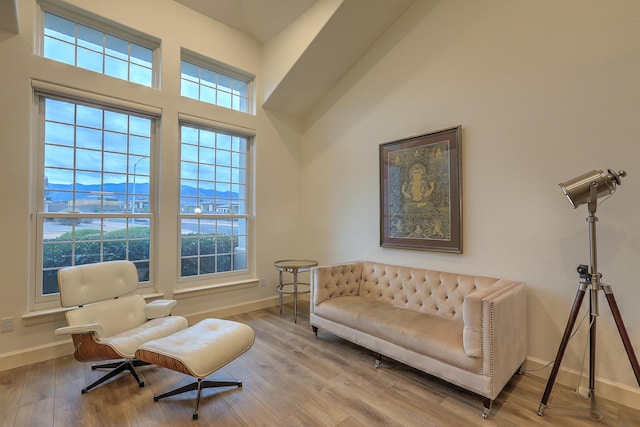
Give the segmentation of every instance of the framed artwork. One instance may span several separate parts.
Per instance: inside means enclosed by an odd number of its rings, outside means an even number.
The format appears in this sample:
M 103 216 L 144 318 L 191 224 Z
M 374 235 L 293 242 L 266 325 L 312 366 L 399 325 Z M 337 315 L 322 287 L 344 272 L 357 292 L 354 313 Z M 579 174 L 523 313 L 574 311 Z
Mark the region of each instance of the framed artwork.
M 461 157 L 460 126 L 387 143 L 380 144 L 380 243 L 382 247 L 402 248 L 462 253 Z

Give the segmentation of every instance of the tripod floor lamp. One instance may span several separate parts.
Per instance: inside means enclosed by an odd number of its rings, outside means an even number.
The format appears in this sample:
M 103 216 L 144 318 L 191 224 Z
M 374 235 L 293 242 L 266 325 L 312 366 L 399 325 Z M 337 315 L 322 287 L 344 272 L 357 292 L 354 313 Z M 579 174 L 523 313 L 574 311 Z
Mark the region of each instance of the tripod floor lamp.
M 595 394 L 596 327 L 596 319 L 599 314 L 598 301 L 598 291 L 603 291 L 610 308 L 637 381 L 640 386 L 640 367 L 622 318 L 611 287 L 600 282 L 602 277 L 597 268 L 596 218 L 597 201 L 600 197 L 613 195 L 622 178 L 626 176 L 626 171 L 615 172 L 609 169 L 607 173 L 593 170 L 559 185 L 574 209 L 586 203 L 588 210 L 587 221 L 589 225 L 590 266 L 580 265 L 577 270 L 583 280 L 581 280 L 569 317 L 538 411 L 538 416 L 543 416 L 565 351 L 570 338 L 582 303 L 587 290 L 589 291 L 590 328 L 589 333 L 589 388 L 590 410 L 592 416 L 602 418 L 598 411 Z

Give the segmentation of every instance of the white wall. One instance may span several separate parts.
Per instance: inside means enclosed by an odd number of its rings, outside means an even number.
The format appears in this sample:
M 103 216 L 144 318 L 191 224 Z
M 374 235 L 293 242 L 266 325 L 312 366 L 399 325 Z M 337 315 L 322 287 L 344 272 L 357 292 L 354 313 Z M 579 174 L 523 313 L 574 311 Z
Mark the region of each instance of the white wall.
M 585 207 L 573 211 L 557 184 L 593 169 L 626 169 L 628 173 L 617 193 L 598 209 L 599 269 L 613 289 L 636 352 L 640 352 L 640 288 L 636 263 L 640 260 L 640 53 L 640 3 L 634 0 L 597 1 L 545 0 L 416 0 L 412 6 L 322 101 L 305 123 L 301 206 L 306 225 L 304 233 L 305 253 L 325 264 L 364 259 L 450 271 L 508 278 L 527 282 L 529 291 L 529 354 L 532 362 L 553 360 L 578 287 L 577 264 L 589 262 L 587 215 Z M 450 127 L 462 125 L 462 157 L 464 254 L 453 254 L 379 248 L 379 144 Z M 601 292 L 601 315 L 598 320 L 597 377 L 637 390 L 637 385 L 608 307 Z M 578 371 L 586 339 L 584 327 L 568 348 L 563 365 Z
M 242 289 L 181 295 L 174 313 L 196 317 L 211 313 L 228 314 L 277 303 L 275 291 L 276 273 L 272 262 L 277 259 L 295 257 L 297 247 L 299 152 L 299 123 L 276 117 L 270 118 L 261 110 L 263 88 L 261 48 L 252 38 L 194 12 L 171 0 L 150 0 L 97 2 L 88 0 L 74 0 L 70 3 L 104 18 L 135 29 L 159 39 L 162 47 L 162 89 L 132 88 L 131 84 L 113 79 L 107 83 L 90 72 L 34 56 L 35 31 L 38 7 L 34 0 L 21 0 L 19 6 L 20 34 L 0 33 L 0 156 L 0 196 L 2 200 L 0 227 L 0 290 L 0 318 L 15 318 L 15 331 L 0 334 L 0 370 L 70 351 L 69 338 L 54 336 L 53 329 L 66 323 L 61 313 L 31 317 L 29 298 L 33 276 L 30 261 L 34 256 L 34 228 L 29 216 L 34 213 L 34 176 L 35 131 L 32 127 L 33 100 L 32 78 L 115 97 L 130 98 L 136 102 L 153 105 L 162 109 L 162 118 L 159 155 L 160 176 L 157 259 L 157 291 L 171 298 L 176 288 L 178 274 L 177 251 L 177 206 L 167 201 L 177 200 L 178 142 L 177 113 L 181 112 L 251 128 L 257 132 L 255 166 L 257 171 L 256 188 L 256 279 L 264 278 L 262 287 L 259 280 Z M 199 107 L 194 101 L 179 98 L 180 47 L 194 51 L 256 75 L 258 101 L 257 116 L 249 117 L 214 106 Z

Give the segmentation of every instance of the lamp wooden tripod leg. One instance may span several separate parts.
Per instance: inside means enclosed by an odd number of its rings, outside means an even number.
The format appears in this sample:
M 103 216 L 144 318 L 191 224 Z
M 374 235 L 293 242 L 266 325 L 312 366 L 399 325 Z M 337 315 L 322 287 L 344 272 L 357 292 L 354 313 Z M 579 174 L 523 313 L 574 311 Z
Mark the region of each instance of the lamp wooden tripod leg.
M 614 296 L 611 287 L 607 285 L 602 285 L 595 289 L 591 289 L 590 299 L 592 322 L 591 320 L 589 337 L 590 343 L 589 396 L 591 405 L 590 410 L 593 415 L 598 415 L 595 394 L 595 377 L 596 323 L 596 313 L 593 308 L 597 303 L 598 291 L 603 290 L 611 311 L 633 370 L 638 384 L 640 387 L 640 367 Z M 581 282 L 570 314 L 569 319 L 554 362 L 553 368 L 547 383 L 538 411 L 538 416 L 543 416 L 559 369 L 565 351 L 573 330 L 589 282 Z

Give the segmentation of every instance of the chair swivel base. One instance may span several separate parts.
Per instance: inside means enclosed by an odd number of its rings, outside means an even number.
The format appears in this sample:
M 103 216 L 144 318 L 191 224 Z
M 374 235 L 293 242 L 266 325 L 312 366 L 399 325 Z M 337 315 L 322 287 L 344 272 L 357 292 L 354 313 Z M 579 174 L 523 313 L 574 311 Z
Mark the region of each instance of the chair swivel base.
M 201 393 L 202 389 L 208 388 L 225 387 L 233 386 L 242 387 L 242 382 L 238 381 L 210 381 L 199 379 L 197 381 L 171 391 L 158 395 L 154 395 L 154 402 L 167 397 L 195 390 L 197 390 L 196 404 L 194 412 L 192 416 L 193 420 L 197 420 Z
M 135 366 L 140 366 L 149 365 L 149 363 L 141 360 L 134 359 L 132 360 L 125 360 L 123 361 L 92 366 L 92 370 L 101 369 L 113 369 L 105 375 L 88 386 L 82 389 L 81 393 L 83 394 L 121 373 L 125 371 L 129 371 L 136 381 L 140 388 L 144 387 L 144 381 L 141 381 L 135 370 Z

